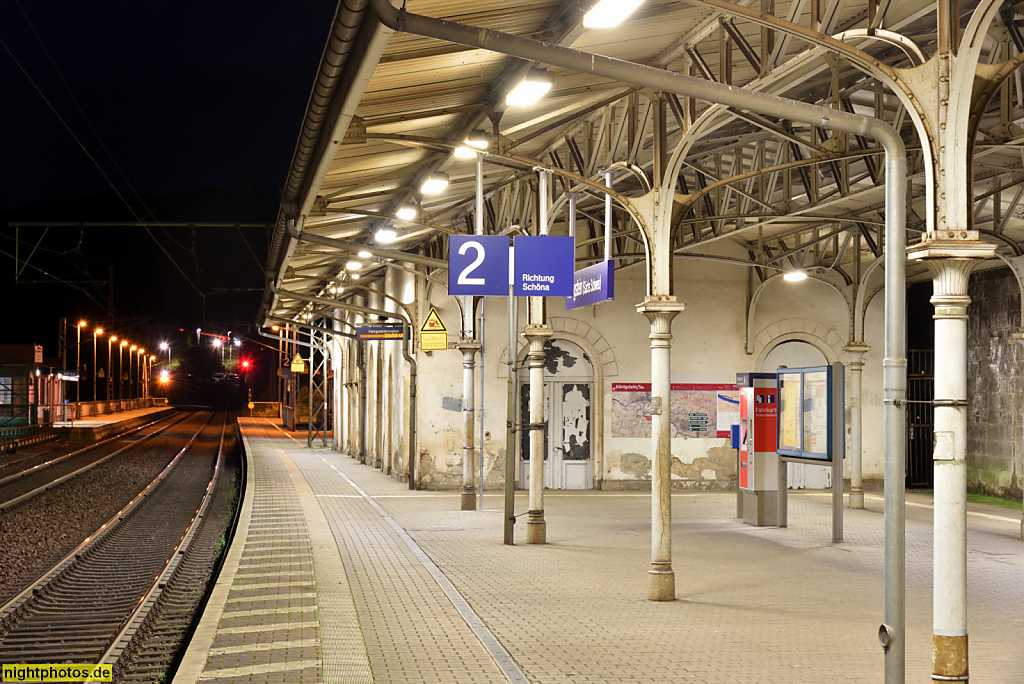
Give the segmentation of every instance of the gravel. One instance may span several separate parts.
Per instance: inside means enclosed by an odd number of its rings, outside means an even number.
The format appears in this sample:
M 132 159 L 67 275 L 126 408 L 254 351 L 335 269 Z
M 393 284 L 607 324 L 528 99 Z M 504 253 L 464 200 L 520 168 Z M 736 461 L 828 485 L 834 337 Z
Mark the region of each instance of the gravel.
M 135 497 L 168 463 L 186 440 L 206 422 L 207 414 L 189 417 L 157 436 L 145 441 L 108 462 L 9 511 L 0 514 L 0 603 L 4 603 L 77 546 Z

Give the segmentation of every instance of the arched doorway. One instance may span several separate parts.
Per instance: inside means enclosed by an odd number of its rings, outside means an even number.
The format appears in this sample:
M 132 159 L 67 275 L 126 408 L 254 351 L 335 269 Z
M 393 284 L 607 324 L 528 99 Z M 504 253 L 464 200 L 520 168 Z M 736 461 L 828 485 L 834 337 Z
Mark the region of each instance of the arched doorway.
M 778 368 L 783 366 L 791 368 L 822 366 L 829 365 L 825 355 L 813 345 L 802 341 L 785 341 L 771 349 L 765 357 L 761 368 L 762 372 L 777 372 Z M 788 463 L 788 483 L 790 489 L 825 489 L 831 487 L 831 467 L 794 463 Z
M 584 351 L 575 343 L 562 339 L 550 339 L 545 344 L 544 385 L 545 422 L 548 428 L 545 432 L 544 487 L 552 489 L 591 489 L 594 485 L 594 468 L 592 404 L 594 373 L 591 361 Z M 519 487 L 529 488 L 529 430 L 520 432 L 520 454 Z M 529 367 L 524 367 L 520 372 L 521 422 L 529 424 Z

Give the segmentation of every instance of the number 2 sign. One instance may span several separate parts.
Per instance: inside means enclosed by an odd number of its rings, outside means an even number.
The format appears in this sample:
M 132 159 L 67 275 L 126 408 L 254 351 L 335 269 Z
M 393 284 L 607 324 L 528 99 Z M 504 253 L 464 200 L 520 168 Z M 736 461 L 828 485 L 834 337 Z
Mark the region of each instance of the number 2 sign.
M 509 286 L 509 241 L 507 236 L 451 235 L 449 239 L 449 267 L 448 290 L 449 295 L 507 295 Z

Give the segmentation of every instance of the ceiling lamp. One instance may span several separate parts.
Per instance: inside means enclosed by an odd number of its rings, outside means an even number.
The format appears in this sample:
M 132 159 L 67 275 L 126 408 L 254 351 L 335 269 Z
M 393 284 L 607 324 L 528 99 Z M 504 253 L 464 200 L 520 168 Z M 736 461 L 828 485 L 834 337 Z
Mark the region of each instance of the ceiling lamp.
M 401 220 L 411 221 L 411 220 L 415 219 L 417 214 L 416 209 L 412 207 L 405 206 L 396 211 L 396 217 Z
M 359 257 L 364 259 L 368 259 L 372 257 L 371 253 L 367 251 L 361 251 L 357 253 Z
M 476 157 L 478 151 L 487 150 L 489 143 L 486 137 L 483 133 L 475 132 L 466 138 L 463 145 L 455 149 L 454 156 L 461 159 L 472 159 Z
M 786 281 L 793 282 L 798 282 L 807 279 L 807 274 L 803 271 L 798 270 L 788 272 L 783 276 Z
M 397 233 L 393 228 L 385 227 L 377 230 L 375 234 L 375 239 L 378 243 L 385 244 L 393 242 L 397 237 Z
M 420 189 L 422 194 L 427 195 L 439 194 L 447 188 L 449 181 L 447 174 L 439 173 L 433 173 L 423 183 Z
M 529 106 L 537 102 L 553 85 L 553 78 L 544 69 L 531 69 L 527 76 L 506 96 L 505 103 L 510 106 Z
M 582 24 L 586 28 L 611 28 L 617 26 L 625 20 L 644 0 L 602 0 L 584 15 Z
M 354 260 L 346 263 L 345 268 L 349 271 L 356 271 L 362 268 L 362 263 Z

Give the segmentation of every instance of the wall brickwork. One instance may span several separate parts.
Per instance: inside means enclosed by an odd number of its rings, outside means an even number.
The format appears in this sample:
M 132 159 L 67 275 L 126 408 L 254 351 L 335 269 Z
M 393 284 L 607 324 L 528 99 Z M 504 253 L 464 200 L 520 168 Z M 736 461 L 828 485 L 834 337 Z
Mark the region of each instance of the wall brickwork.
M 968 337 L 968 432 L 967 436 L 968 486 L 970 491 L 1019 498 L 1022 494 L 1022 458 L 1024 454 L 1024 345 L 1012 339 L 1012 334 L 1021 330 L 1021 307 L 1019 285 L 1011 272 L 1005 268 L 976 273 L 971 279 L 969 292 L 972 302 L 969 308 Z

